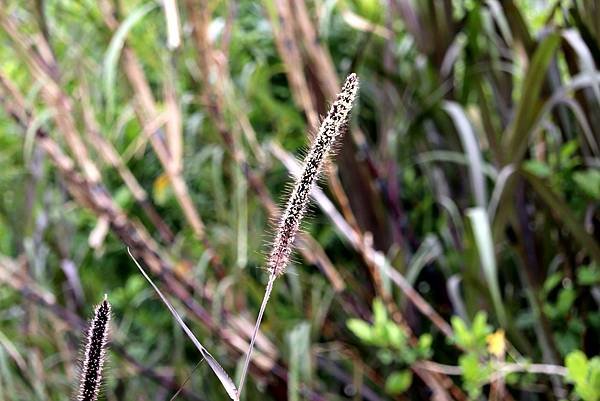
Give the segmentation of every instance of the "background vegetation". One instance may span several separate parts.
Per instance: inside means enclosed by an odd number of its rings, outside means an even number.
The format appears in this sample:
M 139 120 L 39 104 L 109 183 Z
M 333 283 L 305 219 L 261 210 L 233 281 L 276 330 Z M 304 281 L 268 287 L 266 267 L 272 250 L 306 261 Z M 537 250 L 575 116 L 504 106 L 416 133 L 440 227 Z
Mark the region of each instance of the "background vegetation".
M 226 400 L 224 389 L 127 256 L 127 246 L 147 268 L 204 344 L 236 381 L 267 278 L 264 265 L 278 205 L 284 200 L 291 173 L 346 74 L 355 72 L 361 77 L 361 91 L 349 130 L 318 191 L 292 266 L 276 285 L 262 325 L 243 400 L 333 400 L 600 399 L 600 312 L 600 72 L 600 7 L 595 0 L 526 1 L 286 0 L 76 1 L 2 1 L 0 12 L 0 400 L 65 400 L 73 391 L 83 324 L 105 292 L 113 305 L 112 340 L 105 393 L 106 400 L 169 400 L 182 385 L 178 400 Z

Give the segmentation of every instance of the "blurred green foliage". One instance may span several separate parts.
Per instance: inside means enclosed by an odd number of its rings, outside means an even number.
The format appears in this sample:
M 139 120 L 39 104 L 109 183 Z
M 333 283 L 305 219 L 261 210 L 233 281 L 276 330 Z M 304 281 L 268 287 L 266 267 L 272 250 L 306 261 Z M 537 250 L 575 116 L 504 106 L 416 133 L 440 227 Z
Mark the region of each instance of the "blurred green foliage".
M 277 365 L 254 371 L 242 400 L 430 399 L 434 387 L 417 364 L 432 361 L 450 370 L 447 397 L 482 400 L 502 392 L 517 400 L 599 399 L 600 265 L 600 10 L 595 0 L 526 1 L 280 0 L 210 0 L 177 2 L 182 46 L 169 50 L 163 2 L 132 0 L 52 0 L 32 2 L 0 1 L 0 19 L 14 22 L 27 43 L 21 48 L 5 24 L 0 29 L 0 73 L 19 89 L 30 112 L 26 125 L 18 123 L 6 104 L 15 101 L 4 87 L 0 93 L 0 274 L 0 400 L 65 400 L 74 386 L 81 331 L 62 315 L 31 296 L 40 292 L 51 298 L 57 308 L 85 319 L 106 292 L 114 308 L 113 342 L 105 391 L 106 400 L 168 400 L 188 377 L 181 399 L 225 399 L 224 389 L 206 366 L 188 340 L 127 257 L 124 242 L 111 221 L 73 193 L 69 180 L 41 145 L 41 129 L 73 160 L 79 159 L 60 128 L 57 104 L 47 100 L 50 83 L 38 74 L 29 55 L 56 62 L 49 74 L 70 101 L 69 115 L 101 174 L 100 185 L 129 220 L 144 227 L 174 271 L 200 287 L 190 292 L 204 314 L 193 314 L 188 301 L 168 293 L 197 336 L 234 379 L 263 294 L 265 254 L 274 231 L 264 195 L 282 204 L 291 178 L 286 168 L 273 153 L 273 143 L 301 159 L 314 130 L 300 90 L 306 88 L 315 115 L 322 115 L 331 101 L 331 78 L 321 69 L 319 48 L 339 80 L 352 71 L 361 76 L 361 92 L 345 140 L 328 173 L 338 178 L 346 198 L 325 178 L 320 186 L 350 227 L 360 233 L 360 246 L 351 243 L 328 213 L 315 205 L 304 229 L 319 248 L 304 247 L 283 279 L 276 285 L 265 318 L 258 355 Z M 181 124 L 181 177 L 205 228 L 202 240 L 190 222 L 178 191 L 150 140 L 153 135 L 171 146 L 167 125 L 146 132 L 153 118 L 174 117 L 168 94 L 173 93 Z M 437 329 L 382 269 L 365 259 L 363 244 L 377 249 L 376 259 L 403 275 L 423 298 L 453 329 L 451 339 Z M 98 134 L 109 143 L 148 197 L 142 203 L 90 134 L 89 117 L 96 120 Z M 140 118 L 141 97 L 125 67 L 129 52 L 136 56 L 159 115 Z M 558 374 L 515 372 L 497 377 L 501 363 L 528 365 L 533 363 L 551 366 Z M 196 41 L 194 15 L 201 12 L 210 52 Z M 296 4 L 304 4 L 316 38 L 309 38 Z M 146 208 L 150 204 L 173 236 L 166 239 Z M 282 27 L 291 26 L 292 37 L 278 42 Z M 323 262 L 322 253 L 337 275 L 337 283 Z M 147 370 L 134 367 L 120 348 Z M 292 10 L 292 18 L 283 22 L 282 9 Z M 286 51 L 299 47 L 297 63 Z M 293 72 L 300 73 L 302 85 L 295 84 Z M 215 254 L 224 270 L 215 269 Z

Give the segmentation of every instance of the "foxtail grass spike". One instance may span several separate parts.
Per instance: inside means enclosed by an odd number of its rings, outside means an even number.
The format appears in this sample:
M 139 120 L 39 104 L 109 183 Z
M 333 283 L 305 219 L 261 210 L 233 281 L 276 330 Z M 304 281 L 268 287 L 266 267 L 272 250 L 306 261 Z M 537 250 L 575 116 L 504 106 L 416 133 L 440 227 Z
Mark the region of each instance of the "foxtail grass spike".
M 105 294 L 104 300 L 96 308 L 87 333 L 85 348 L 85 354 L 80 379 L 80 385 L 77 398 L 77 401 L 97 401 L 98 395 L 102 378 L 102 371 L 106 356 L 106 349 L 108 338 L 108 331 L 111 312 L 111 307 Z
M 350 113 L 359 88 L 359 80 L 357 75 L 352 73 L 346 79 L 341 91 L 332 105 L 327 115 L 321 124 L 319 130 L 305 159 L 302 173 L 297 179 L 285 210 L 280 220 L 271 252 L 267 264 L 270 275 L 263 298 L 242 371 L 238 392 L 238 401 L 243 388 L 249 365 L 257 333 L 276 278 L 284 273 L 289 261 L 293 248 L 293 244 L 308 204 L 310 193 L 317 179 L 325 161 L 336 141 L 345 131 Z
M 305 159 L 302 173 L 297 179 L 293 190 L 279 223 L 274 243 L 268 262 L 268 270 L 277 276 L 283 274 L 288 263 L 293 247 L 294 240 L 307 207 L 310 193 L 318 177 L 323 165 L 337 138 L 343 133 L 359 87 L 359 81 L 357 75 L 352 73 L 347 78 L 342 88 L 326 117 L 322 122 L 317 135 Z

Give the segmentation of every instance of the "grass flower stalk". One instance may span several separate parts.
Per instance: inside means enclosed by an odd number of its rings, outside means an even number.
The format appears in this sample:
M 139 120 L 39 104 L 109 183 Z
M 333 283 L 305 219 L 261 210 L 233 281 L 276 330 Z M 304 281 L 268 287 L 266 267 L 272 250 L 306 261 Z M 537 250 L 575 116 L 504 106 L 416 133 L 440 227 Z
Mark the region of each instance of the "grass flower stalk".
M 111 311 L 111 307 L 105 294 L 104 299 L 96 308 L 87 333 L 84 358 L 80 379 L 80 384 L 77 397 L 77 401 L 97 401 L 102 378 L 102 374 L 103 366 L 105 361 Z
M 304 160 L 303 171 L 296 181 L 292 192 L 286 204 L 286 208 L 280 219 L 272 248 L 267 264 L 270 275 L 245 360 L 238 389 L 238 400 L 243 387 L 252 353 L 257 333 L 276 278 L 284 273 L 293 250 L 293 245 L 302 220 L 308 205 L 310 193 L 317 180 L 326 160 L 338 138 L 343 134 L 359 88 L 359 80 L 356 74 L 352 73 L 347 78 L 341 90 L 322 123 L 309 151 Z

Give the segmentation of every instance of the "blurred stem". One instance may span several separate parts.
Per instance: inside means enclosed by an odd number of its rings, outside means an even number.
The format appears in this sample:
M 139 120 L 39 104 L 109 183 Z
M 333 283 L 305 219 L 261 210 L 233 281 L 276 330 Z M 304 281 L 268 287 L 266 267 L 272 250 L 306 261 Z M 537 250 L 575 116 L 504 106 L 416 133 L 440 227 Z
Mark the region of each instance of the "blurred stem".
M 46 18 L 45 7 L 45 0 L 35 0 L 35 4 L 34 11 L 35 16 L 41 31 L 44 38 L 50 46 L 50 37 L 49 30 Z
M 544 360 L 546 363 L 559 364 L 558 352 L 553 340 L 553 336 L 547 320 L 545 316 L 542 312 L 542 303 L 539 297 L 539 293 L 544 277 L 538 261 L 534 235 L 530 228 L 530 219 L 526 210 L 525 184 L 520 176 L 516 184 L 515 199 L 516 220 L 517 235 L 519 239 L 517 247 L 521 260 L 523 268 L 518 270 L 527 291 L 528 296 L 535 318 L 535 331 L 543 351 Z
M 523 273 L 523 269 L 518 269 L 519 276 L 524 286 L 528 300 L 534 316 L 534 328 L 536 336 L 539 341 L 539 345 L 542 351 L 542 359 L 544 363 L 555 364 L 559 364 L 551 330 L 548 326 L 548 322 L 542 311 L 542 303 L 539 298 L 538 293 L 528 287 L 528 282 L 527 275 Z M 555 394 L 561 394 L 565 395 L 565 391 L 559 379 L 555 377 L 550 377 L 550 378 Z M 523 255 L 521 253 L 521 259 L 523 259 Z
M 492 119 L 492 112 L 488 105 L 483 86 L 484 85 L 483 80 L 476 80 L 476 88 L 479 101 L 479 105 L 481 109 L 481 117 L 485 134 L 489 145 L 489 147 L 493 154 L 496 161 L 496 165 L 504 166 L 504 157 L 502 151 L 502 147 L 499 138 L 498 132 L 495 128 Z
M 85 319 L 57 304 L 54 296 L 37 285 L 30 277 L 18 272 L 18 262 L 0 254 L 0 281 L 6 284 L 10 287 L 20 292 L 24 298 L 30 301 L 38 307 L 42 307 L 47 309 L 59 319 L 75 331 L 83 330 L 86 326 Z M 126 347 L 112 339 L 110 348 L 133 366 L 136 371 L 156 382 L 161 386 L 171 391 L 181 390 L 181 395 L 187 399 L 198 401 L 202 401 L 204 399 L 184 388 L 169 377 L 157 372 L 152 368 L 144 365 L 127 352 Z

